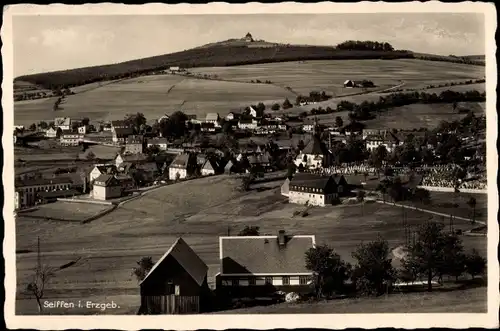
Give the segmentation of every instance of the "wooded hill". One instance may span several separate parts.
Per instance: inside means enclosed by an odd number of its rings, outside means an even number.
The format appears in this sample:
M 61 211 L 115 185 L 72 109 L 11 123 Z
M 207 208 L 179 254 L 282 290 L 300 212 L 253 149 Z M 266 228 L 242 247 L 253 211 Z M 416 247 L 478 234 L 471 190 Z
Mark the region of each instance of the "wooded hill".
M 127 78 L 159 72 L 173 66 L 184 68 L 226 66 L 279 62 L 313 60 L 377 59 L 388 59 L 415 58 L 414 53 L 409 51 L 402 51 L 394 50 L 391 44 L 368 41 L 348 41 L 335 46 L 310 46 L 277 44 L 271 47 L 253 47 L 252 42 L 245 45 L 230 43 L 214 44 L 207 47 L 195 48 L 179 52 L 123 62 L 115 64 L 96 66 L 22 76 L 15 78 L 15 82 L 28 82 L 50 90 L 54 90 L 73 87 L 96 82 Z

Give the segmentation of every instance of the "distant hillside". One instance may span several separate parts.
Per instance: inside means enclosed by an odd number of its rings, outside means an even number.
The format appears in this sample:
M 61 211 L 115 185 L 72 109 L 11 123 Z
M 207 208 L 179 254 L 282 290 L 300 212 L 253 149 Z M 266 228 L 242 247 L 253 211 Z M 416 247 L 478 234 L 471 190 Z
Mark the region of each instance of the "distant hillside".
M 312 46 L 276 44 L 263 41 L 246 42 L 242 40 L 228 40 L 228 41 L 210 44 L 188 50 L 114 64 L 89 67 L 44 73 L 16 77 L 15 81 L 27 82 L 50 89 L 69 88 L 94 82 L 125 78 L 148 73 L 152 73 L 167 69 L 171 66 L 179 66 L 183 68 L 243 65 L 248 64 L 311 60 L 375 59 L 395 59 L 412 57 L 411 53 L 406 51 L 360 50 L 339 49 L 332 46 Z
M 244 38 L 228 40 L 209 44 L 183 51 L 113 64 L 28 75 L 17 77 L 14 81 L 34 84 L 40 88 L 54 90 L 73 87 L 96 82 L 127 78 L 145 74 L 155 73 L 167 69 L 171 66 L 178 66 L 183 68 L 229 66 L 278 62 L 313 60 L 377 59 L 418 58 L 428 60 L 446 61 L 475 64 L 471 59 L 435 56 L 427 54 L 419 54 L 408 51 L 402 51 L 394 50 L 392 46 L 385 42 L 361 41 L 347 41 L 335 46 L 289 45 L 256 40 L 249 33 Z

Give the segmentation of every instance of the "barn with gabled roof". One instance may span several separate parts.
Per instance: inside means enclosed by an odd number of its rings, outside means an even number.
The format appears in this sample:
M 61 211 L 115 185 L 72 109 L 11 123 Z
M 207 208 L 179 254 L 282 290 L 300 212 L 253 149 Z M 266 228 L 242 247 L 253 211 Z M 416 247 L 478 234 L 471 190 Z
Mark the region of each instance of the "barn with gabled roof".
M 158 261 L 140 283 L 141 303 L 140 314 L 196 314 L 206 310 L 205 300 L 210 292 L 207 281 L 207 277 L 208 267 L 186 242 L 182 238 L 178 238 L 170 248 Z

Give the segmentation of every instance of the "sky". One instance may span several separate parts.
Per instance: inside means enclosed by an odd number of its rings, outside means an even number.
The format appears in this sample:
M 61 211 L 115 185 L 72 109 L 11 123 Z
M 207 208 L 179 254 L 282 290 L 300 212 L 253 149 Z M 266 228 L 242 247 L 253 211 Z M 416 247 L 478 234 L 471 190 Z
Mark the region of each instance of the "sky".
M 223 15 L 151 15 L 81 16 L 13 16 L 14 76 L 97 65 L 117 63 L 129 60 L 181 51 L 213 42 L 242 37 L 249 31 L 255 39 L 294 44 L 325 45 L 335 45 L 346 40 L 368 40 L 389 42 L 397 49 L 406 49 L 418 52 L 445 55 L 481 55 L 485 53 L 484 15 L 471 13 L 423 13 L 419 14 L 405 13 L 375 13 L 369 14 L 285 14 Z

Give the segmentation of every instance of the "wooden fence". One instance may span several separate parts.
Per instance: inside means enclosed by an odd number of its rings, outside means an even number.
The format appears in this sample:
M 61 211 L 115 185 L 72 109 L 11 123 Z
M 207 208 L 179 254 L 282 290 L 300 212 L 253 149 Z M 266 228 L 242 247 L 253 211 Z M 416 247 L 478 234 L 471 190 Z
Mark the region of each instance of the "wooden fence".
M 142 303 L 145 314 L 196 314 L 200 312 L 199 296 L 186 296 L 166 295 L 161 296 L 142 296 Z

